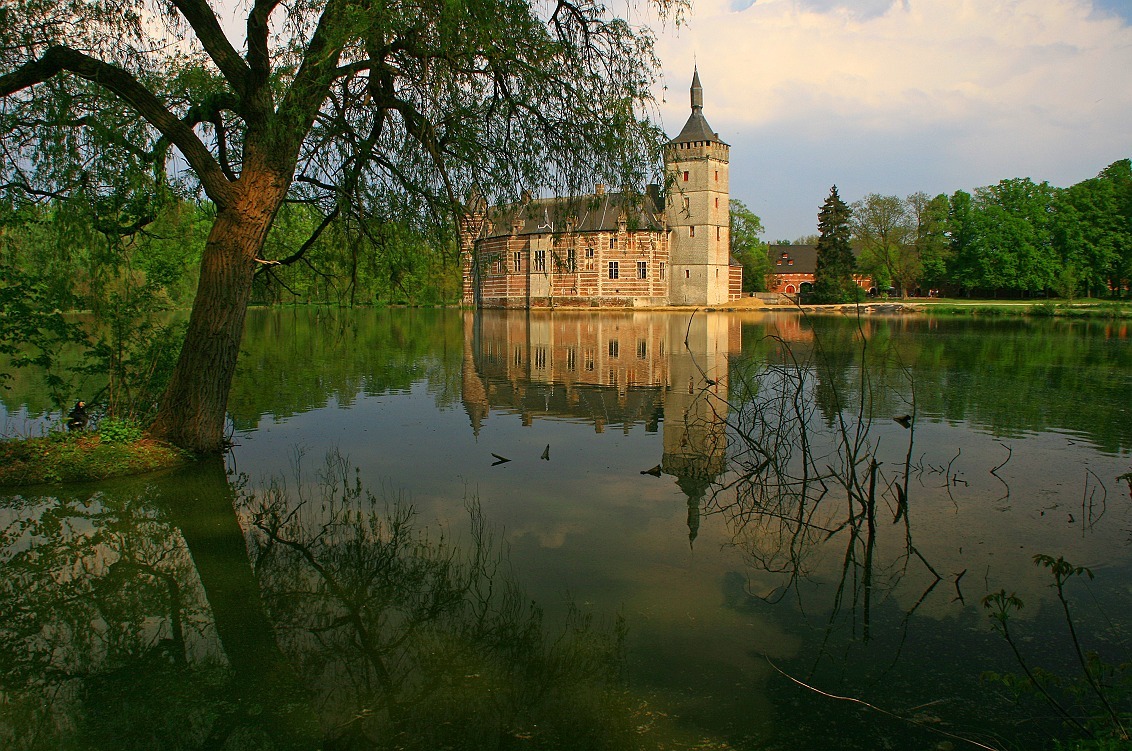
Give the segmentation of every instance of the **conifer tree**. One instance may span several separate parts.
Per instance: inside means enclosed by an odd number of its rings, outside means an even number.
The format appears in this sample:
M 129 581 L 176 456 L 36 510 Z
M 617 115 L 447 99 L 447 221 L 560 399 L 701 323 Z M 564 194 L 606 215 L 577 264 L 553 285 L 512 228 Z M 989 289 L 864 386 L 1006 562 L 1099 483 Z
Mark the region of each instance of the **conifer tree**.
M 818 220 L 819 237 L 817 244 L 817 253 L 814 288 L 809 301 L 816 303 L 836 303 L 856 300 L 857 288 L 853 278 L 855 260 L 850 247 L 850 208 L 841 200 L 835 184 L 819 211 Z

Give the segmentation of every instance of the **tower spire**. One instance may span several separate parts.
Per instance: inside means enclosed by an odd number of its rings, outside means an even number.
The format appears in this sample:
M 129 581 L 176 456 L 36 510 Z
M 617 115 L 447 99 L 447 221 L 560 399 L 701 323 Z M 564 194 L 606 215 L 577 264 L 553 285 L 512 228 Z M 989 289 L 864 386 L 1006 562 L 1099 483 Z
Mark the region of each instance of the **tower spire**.
M 694 67 L 694 72 L 690 90 L 691 100 L 691 106 L 694 113 L 703 109 L 703 90 L 698 75 L 698 65 Z

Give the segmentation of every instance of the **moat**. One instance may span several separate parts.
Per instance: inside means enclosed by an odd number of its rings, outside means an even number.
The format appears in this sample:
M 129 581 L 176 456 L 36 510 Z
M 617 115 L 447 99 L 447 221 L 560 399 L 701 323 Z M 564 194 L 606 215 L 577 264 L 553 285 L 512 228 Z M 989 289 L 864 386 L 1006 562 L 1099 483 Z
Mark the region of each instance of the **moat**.
M 1071 734 L 1038 695 L 1018 696 L 985 674 L 1021 672 L 982 600 L 1001 589 L 1025 603 L 1010 618 L 1011 631 L 1032 666 L 1070 678 L 1080 674 L 1052 578 L 1033 556 L 1060 557 L 1095 574 L 1074 577 L 1064 588 L 1084 647 L 1112 664 L 1127 661 L 1132 612 L 1132 500 L 1125 474 L 1132 471 L 1132 338 L 1128 323 L 1015 319 L 977 321 L 927 316 L 807 317 L 796 313 L 348 311 L 252 310 L 230 405 L 233 448 L 225 458 L 173 473 L 88 487 L 52 487 L 4 496 L 0 508 L 1 745 L 7 748 L 219 748 L 312 747 L 900 749 L 1049 747 Z M 8 433 L 38 431 L 55 416 L 34 376 L 21 373 L 4 396 L 0 423 Z

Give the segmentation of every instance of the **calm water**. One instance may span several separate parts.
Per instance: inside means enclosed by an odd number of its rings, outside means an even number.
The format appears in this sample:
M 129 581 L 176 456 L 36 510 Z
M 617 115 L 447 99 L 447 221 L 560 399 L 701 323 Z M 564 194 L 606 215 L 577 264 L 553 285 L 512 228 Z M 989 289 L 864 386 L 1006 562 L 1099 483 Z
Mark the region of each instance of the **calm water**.
M 10 495 L 0 509 L 0 746 L 15 748 L 920 748 L 1039 748 L 1069 734 L 1046 703 L 983 678 L 984 672 L 1021 672 L 1005 640 L 994 631 L 982 598 L 1003 588 L 1025 602 L 1007 623 L 1030 666 L 1079 676 L 1058 594 L 1032 556 L 1045 553 L 1091 569 L 1064 588 L 1084 647 L 1113 662 L 1129 659 L 1126 637 L 1132 622 L 1132 501 L 1121 475 L 1132 470 L 1132 344 L 1126 324 L 873 318 L 802 318 L 793 314 L 552 313 L 252 311 L 230 406 L 234 447 L 226 458 L 163 476 Z M 4 395 L 0 423 L 9 432 L 34 432 L 54 419 L 32 377 L 22 375 Z

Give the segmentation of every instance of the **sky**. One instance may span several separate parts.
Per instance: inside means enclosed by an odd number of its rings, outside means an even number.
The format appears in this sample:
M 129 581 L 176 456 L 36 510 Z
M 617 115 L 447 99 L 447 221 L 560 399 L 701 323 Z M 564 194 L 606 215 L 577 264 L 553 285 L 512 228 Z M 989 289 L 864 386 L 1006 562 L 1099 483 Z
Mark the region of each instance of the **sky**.
M 659 119 L 666 132 L 675 136 L 688 116 L 690 75 L 697 65 L 704 90 L 704 115 L 730 149 L 731 195 L 747 204 L 763 220 L 765 241 L 790 240 L 815 232 L 818 209 L 835 183 L 843 200 L 852 202 L 870 193 L 905 196 L 918 190 L 933 195 L 995 184 L 1005 178 L 1026 177 L 1064 187 L 1094 176 L 1113 161 L 1132 157 L 1132 0 L 696 0 L 683 26 L 653 24 L 663 71 Z

